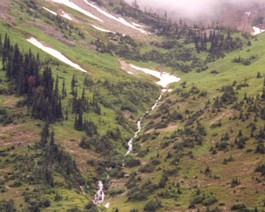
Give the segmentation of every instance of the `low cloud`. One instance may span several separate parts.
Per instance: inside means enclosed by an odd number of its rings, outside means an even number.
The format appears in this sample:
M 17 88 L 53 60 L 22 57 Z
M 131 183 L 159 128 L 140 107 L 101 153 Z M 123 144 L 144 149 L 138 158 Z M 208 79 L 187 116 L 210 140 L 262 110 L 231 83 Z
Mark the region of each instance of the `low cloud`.
M 241 8 L 246 6 L 257 2 L 260 3 L 265 3 L 265 0 L 151 0 L 153 1 L 147 0 L 136 0 L 138 4 L 142 9 L 146 8 L 148 10 L 151 8 L 156 11 L 167 11 L 168 15 L 173 17 L 195 18 L 204 16 L 211 17 L 215 16 L 223 12 L 224 5 L 230 5 L 237 6 Z M 129 3 L 135 2 L 135 0 L 126 0 Z

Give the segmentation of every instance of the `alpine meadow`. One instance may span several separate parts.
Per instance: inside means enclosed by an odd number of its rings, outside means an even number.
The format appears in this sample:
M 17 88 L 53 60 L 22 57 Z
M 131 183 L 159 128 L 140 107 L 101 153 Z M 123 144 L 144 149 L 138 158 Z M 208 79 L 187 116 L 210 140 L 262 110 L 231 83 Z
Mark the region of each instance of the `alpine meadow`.
M 196 211 L 215 212 L 225 211 L 256 212 L 265 211 L 265 32 L 265 2 L 261 0 L 219 0 L 196 2 L 192 0 L 181 1 L 109 0 L 0 0 L 0 211 L 7 212 L 65 211 L 70 212 L 154 212 Z

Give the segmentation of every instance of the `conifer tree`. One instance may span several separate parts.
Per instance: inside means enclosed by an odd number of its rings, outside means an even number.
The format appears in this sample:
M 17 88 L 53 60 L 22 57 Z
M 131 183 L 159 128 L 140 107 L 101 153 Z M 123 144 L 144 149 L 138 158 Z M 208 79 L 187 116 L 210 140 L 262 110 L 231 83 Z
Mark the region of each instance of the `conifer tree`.
M 63 100 L 67 95 L 67 93 L 65 87 L 65 81 L 63 78 L 62 90 L 61 95 Z
M 55 87 L 54 91 L 56 95 L 59 95 L 59 79 L 57 74 L 55 83 Z
M 75 91 L 76 81 L 74 73 L 71 81 L 71 94 L 74 95 L 75 95 Z
M 49 127 L 48 123 L 46 123 L 43 128 L 41 132 L 41 136 L 40 141 L 39 143 L 41 147 L 44 147 L 48 142 L 49 131 Z

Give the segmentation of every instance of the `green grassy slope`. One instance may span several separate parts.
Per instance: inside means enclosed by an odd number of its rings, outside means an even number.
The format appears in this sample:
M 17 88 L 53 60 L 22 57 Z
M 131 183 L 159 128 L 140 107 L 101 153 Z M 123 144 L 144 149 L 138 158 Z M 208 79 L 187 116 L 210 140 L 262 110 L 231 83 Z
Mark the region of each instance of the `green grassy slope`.
M 147 164 L 154 164 L 151 169 L 144 170 L 140 167 L 127 170 L 128 173 L 138 171 L 136 179 L 139 178 L 135 185 L 140 191 L 145 192 L 148 200 L 155 199 L 161 201 L 163 206 L 159 211 L 185 210 L 189 208 L 197 208 L 227 211 L 242 207 L 248 208 L 249 211 L 256 209 L 260 211 L 264 210 L 264 191 L 263 187 L 264 179 L 255 169 L 265 162 L 264 151 L 256 152 L 259 144 L 264 147 L 264 137 L 260 134 L 264 129 L 264 118 L 260 118 L 260 110 L 249 111 L 253 100 L 258 108 L 264 108 L 264 100 L 259 100 L 263 92 L 265 71 L 263 69 L 264 60 L 263 49 L 265 35 L 262 34 L 251 40 L 252 45 L 230 53 L 214 62 L 207 64 L 208 70 L 199 73 L 193 72 L 186 74 L 178 72 L 182 82 L 177 84 L 173 93 L 165 96 L 160 106 L 145 119 L 144 123 L 145 129 L 135 144 L 137 150 L 134 155 L 140 160 L 142 165 Z M 110 200 L 111 205 L 116 206 L 122 211 L 126 211 L 130 208 L 138 208 L 138 211 L 142 211 L 146 202 L 136 203 L 127 199 L 134 197 L 130 193 L 126 195 L 119 196 Z M 222 87 L 234 84 L 236 100 L 231 103 L 225 103 L 218 108 L 213 105 L 217 97 L 222 98 L 224 92 Z M 233 59 L 238 57 L 247 58 L 253 55 L 258 56 L 250 65 L 234 64 Z M 159 186 L 164 172 L 168 178 L 164 186 Z M 244 145 L 240 147 L 240 131 L 245 139 Z M 198 122 L 203 128 L 206 134 L 198 132 Z M 155 189 L 144 186 L 149 180 Z M 255 125 L 256 129 L 251 134 L 251 125 Z M 130 179 L 122 182 L 127 186 Z M 213 69 L 217 71 L 217 74 L 213 73 Z M 139 155 L 141 151 L 146 153 Z M 259 73 L 262 77 L 258 78 Z
M 1 70 L 1 93 L 0 97 L 1 119 L 1 193 L 1 201 L 13 199 L 15 207 L 19 210 L 28 210 L 35 207 L 45 208 L 43 201 L 47 200 L 51 206 L 47 210 L 66 210 L 74 208 L 84 209 L 95 193 L 96 181 L 107 177 L 98 175 L 95 171 L 95 167 L 89 166 L 86 162 L 92 160 L 99 161 L 104 159 L 99 151 L 83 149 L 79 145 L 81 138 L 85 136 L 84 132 L 73 130 L 75 115 L 71 113 L 71 82 L 74 74 L 77 82 L 75 88 L 80 97 L 84 87 L 83 83 L 85 78 L 89 78 L 89 85 L 85 89 L 85 94 L 91 102 L 97 93 L 101 115 L 91 112 L 84 114 L 84 118 L 94 122 L 97 127 L 97 136 L 103 136 L 115 129 L 119 129 L 121 133 L 119 141 L 115 141 L 115 148 L 113 152 L 118 155 L 123 155 L 126 151 L 125 141 L 132 135 L 135 128 L 134 122 L 155 100 L 159 93 L 159 89 L 143 80 L 132 77 L 120 69 L 118 59 L 113 56 L 96 52 L 90 44 L 93 34 L 99 37 L 105 37 L 105 33 L 96 33 L 91 27 L 79 26 L 83 29 L 75 29 L 70 22 L 62 22 L 73 30 L 71 37 L 68 30 L 62 32 L 69 37 L 67 43 L 55 38 L 52 33 L 43 32 L 38 26 L 46 26 L 51 32 L 55 30 L 61 31 L 63 29 L 55 25 L 49 14 L 41 9 L 28 11 L 20 8 L 25 6 L 25 1 L 20 2 L 12 2 L 12 16 L 17 24 L 8 24 L 1 20 L 0 29 L 2 39 L 7 32 L 12 44 L 18 43 L 21 52 L 27 52 L 29 47 L 34 54 L 39 54 L 42 61 L 49 64 L 53 71 L 54 78 L 59 77 L 59 90 L 62 90 L 62 80 L 65 81 L 67 96 L 63 101 L 63 111 L 69 110 L 68 119 L 53 124 L 49 127 L 55 131 L 56 143 L 74 158 L 88 186 L 83 188 L 85 193 L 79 188 L 73 188 L 56 168 L 53 172 L 55 187 L 47 188 L 41 183 L 31 185 L 30 180 L 19 177 L 24 172 L 16 170 L 21 168 L 20 159 L 33 160 L 36 164 L 41 158 L 34 144 L 39 141 L 41 129 L 44 125 L 43 121 L 34 120 L 29 116 L 26 108 L 18 108 L 16 103 L 24 97 L 8 94 L 8 82 L 6 81 L 5 72 Z M 26 41 L 31 35 L 43 43 L 61 52 L 67 57 L 86 69 L 88 73 L 82 73 L 58 61 Z M 133 119 L 122 124 L 117 122 L 117 112 L 127 114 L 126 110 L 132 114 Z M 81 30 L 86 33 L 82 38 L 76 34 Z M 140 97 L 137 102 L 130 93 Z M 28 170 L 28 175 L 34 174 L 35 170 Z M 74 42 L 75 46 L 68 46 L 68 42 Z M 28 155 L 33 155 L 33 159 L 27 159 Z M 144 91 L 148 96 L 139 95 Z M 13 186 L 14 181 L 20 182 Z M 106 157 L 113 157 L 112 153 Z
M 149 40 L 126 39 L 121 35 L 110 35 L 97 31 L 85 23 L 92 21 L 79 13 L 63 6 L 63 9 L 76 18 L 77 22 L 57 19 L 40 7 L 44 5 L 56 11 L 57 4 L 50 4 L 45 1 L 9 1 L 12 7 L 10 11 L 13 23 L 0 22 L 0 32 L 3 38 L 6 32 L 9 36 L 12 44 L 18 43 L 21 51 L 26 53 L 30 47 L 34 54 L 39 54 L 43 63 L 42 72 L 46 63 L 51 67 L 54 79 L 58 77 L 60 92 L 64 79 L 67 96 L 62 101 L 64 119 L 51 124 L 49 128 L 55 132 L 55 142 L 63 151 L 62 155 L 72 164 L 70 174 L 59 167 L 65 167 L 61 159 L 54 160 L 48 173 L 43 174 L 41 167 L 46 158 L 50 143 L 43 147 L 38 145 L 45 122 L 32 118 L 26 106 L 19 108 L 19 104 L 25 97 L 12 93 L 1 63 L 0 78 L 0 192 L 0 209 L 14 205 L 18 211 L 33 210 L 37 208 L 44 211 L 83 211 L 85 207 L 89 211 L 155 211 L 178 211 L 193 210 L 228 211 L 232 209 L 245 211 L 264 210 L 264 177 L 256 168 L 265 163 L 264 150 L 264 119 L 263 115 L 265 106 L 263 94 L 265 72 L 263 68 L 265 61 L 264 33 L 251 40 L 251 45 L 247 45 L 248 39 L 243 38 L 243 48 L 228 52 L 213 62 L 205 62 L 210 53 L 204 51 L 197 53 L 192 41 L 187 41 L 185 37 L 177 38 L 172 35 L 163 36 L 151 35 Z M 123 166 L 123 156 L 127 149 L 127 143 L 136 129 L 136 121 L 153 104 L 160 93 L 160 88 L 153 83 L 153 78 L 143 75 L 130 75 L 120 68 L 120 60 L 122 56 L 125 61 L 144 67 L 160 69 L 176 74 L 181 79 L 180 83 L 170 85 L 173 91 L 164 95 L 157 108 L 143 118 L 143 129 L 134 143 L 134 152 L 125 158 L 125 166 Z M 74 129 L 75 120 L 79 114 L 72 113 L 74 96 L 71 90 L 73 86 L 80 99 L 84 90 L 89 102 L 97 101 L 101 113 L 91 108 L 83 114 L 83 119 L 90 121 L 97 127 L 97 132 L 92 135 Z M 25 39 L 32 36 L 45 44 L 61 52 L 67 57 L 84 68 L 88 73 L 80 72 L 64 64 L 28 43 Z M 97 180 L 103 180 L 106 196 L 105 203 L 109 202 L 110 208 L 106 209 L 102 206 L 95 207 L 91 202 L 96 189 Z M 97 47 L 94 43 L 98 40 L 109 48 L 104 53 L 96 51 Z M 253 57 L 248 65 L 232 62 L 238 58 L 246 60 Z M 134 55 L 122 55 L 121 50 L 128 48 Z M 47 180 L 51 174 L 54 182 L 53 187 L 43 179 Z M 28 3 L 37 3 L 37 8 L 27 8 Z M 172 58 L 172 63 L 161 64 L 167 58 Z M 158 56 L 150 54 L 154 50 L 163 55 Z M 168 42 L 173 45 L 168 48 L 163 48 Z M 84 145 L 80 146 L 81 138 L 85 138 Z M 242 37 L 238 32 L 231 35 Z M 72 87 L 73 74 L 76 81 Z M 116 1 L 109 8 L 115 8 Z M 14 203 L 6 202 L 12 199 Z

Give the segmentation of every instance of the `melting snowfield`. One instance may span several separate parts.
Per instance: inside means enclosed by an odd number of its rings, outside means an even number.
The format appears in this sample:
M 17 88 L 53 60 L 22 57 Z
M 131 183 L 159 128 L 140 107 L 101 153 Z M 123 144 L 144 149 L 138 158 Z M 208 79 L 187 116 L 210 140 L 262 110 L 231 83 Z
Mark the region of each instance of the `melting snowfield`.
M 164 88 L 165 88 L 170 84 L 175 82 L 179 82 L 180 80 L 181 79 L 175 76 L 165 72 L 161 72 L 145 68 L 138 67 L 134 65 L 130 64 L 130 65 L 133 69 L 141 71 L 145 73 L 153 76 L 161 80 L 157 82 L 156 83 Z
M 57 13 L 45 7 L 41 7 L 44 9 L 55 16 L 57 16 Z
M 82 13 L 87 16 L 98 21 L 102 22 L 104 21 L 99 18 L 88 12 L 77 5 L 70 0 L 52 0 L 53 2 L 63 4 L 73 9 L 78 11 L 78 12 Z
M 62 15 L 61 16 L 69 20 L 73 20 L 68 14 L 63 11 L 62 10 Z M 42 8 L 55 16 L 59 15 L 55 12 L 45 7 L 42 7 Z
M 71 61 L 62 54 L 56 50 L 53 49 L 49 47 L 45 46 L 40 42 L 34 38 L 32 37 L 28 39 L 27 40 L 27 41 L 49 54 L 66 64 L 67 64 L 83 72 L 87 72 L 77 64 Z
M 134 27 L 145 28 L 145 26 L 132 22 L 132 25 L 136 26 Z
M 122 24 L 138 31 L 139 31 L 144 34 L 148 34 L 148 32 L 142 29 L 144 27 L 140 25 L 135 23 L 132 24 L 125 20 L 124 18 L 120 17 L 116 17 L 107 12 L 86 0 L 83 1 L 91 7 L 95 9 L 100 13 L 105 16 L 118 22 Z M 52 0 L 53 2 L 65 5 L 95 20 L 99 21 L 103 23 L 104 21 L 91 13 L 80 7 L 74 3 L 70 0 Z M 68 15 L 64 13 L 63 12 L 62 16 L 70 20 L 72 20 L 72 18 Z M 48 8 L 43 8 L 46 10 L 55 15 L 57 15 L 58 14 L 53 11 L 49 10 Z M 93 27 L 95 28 L 94 25 Z M 102 31 L 101 29 L 100 31 Z
M 120 23 L 136 30 L 140 31 L 141 33 L 148 34 L 145 30 L 141 29 L 125 20 L 124 18 L 120 17 L 118 18 L 103 10 L 95 5 L 91 3 L 86 0 L 84 0 L 85 3 L 92 7 L 105 16 L 116 21 Z
M 100 31 L 104 32 L 111 33 L 115 34 L 115 32 L 102 28 L 94 25 L 92 25 L 92 27 Z
M 63 17 L 69 20 L 73 20 L 68 14 L 63 11 L 62 13 L 62 17 Z
M 260 28 L 254 26 L 253 28 L 254 32 L 251 34 L 254 36 L 259 34 L 265 32 L 265 30 L 264 29 L 260 29 Z

